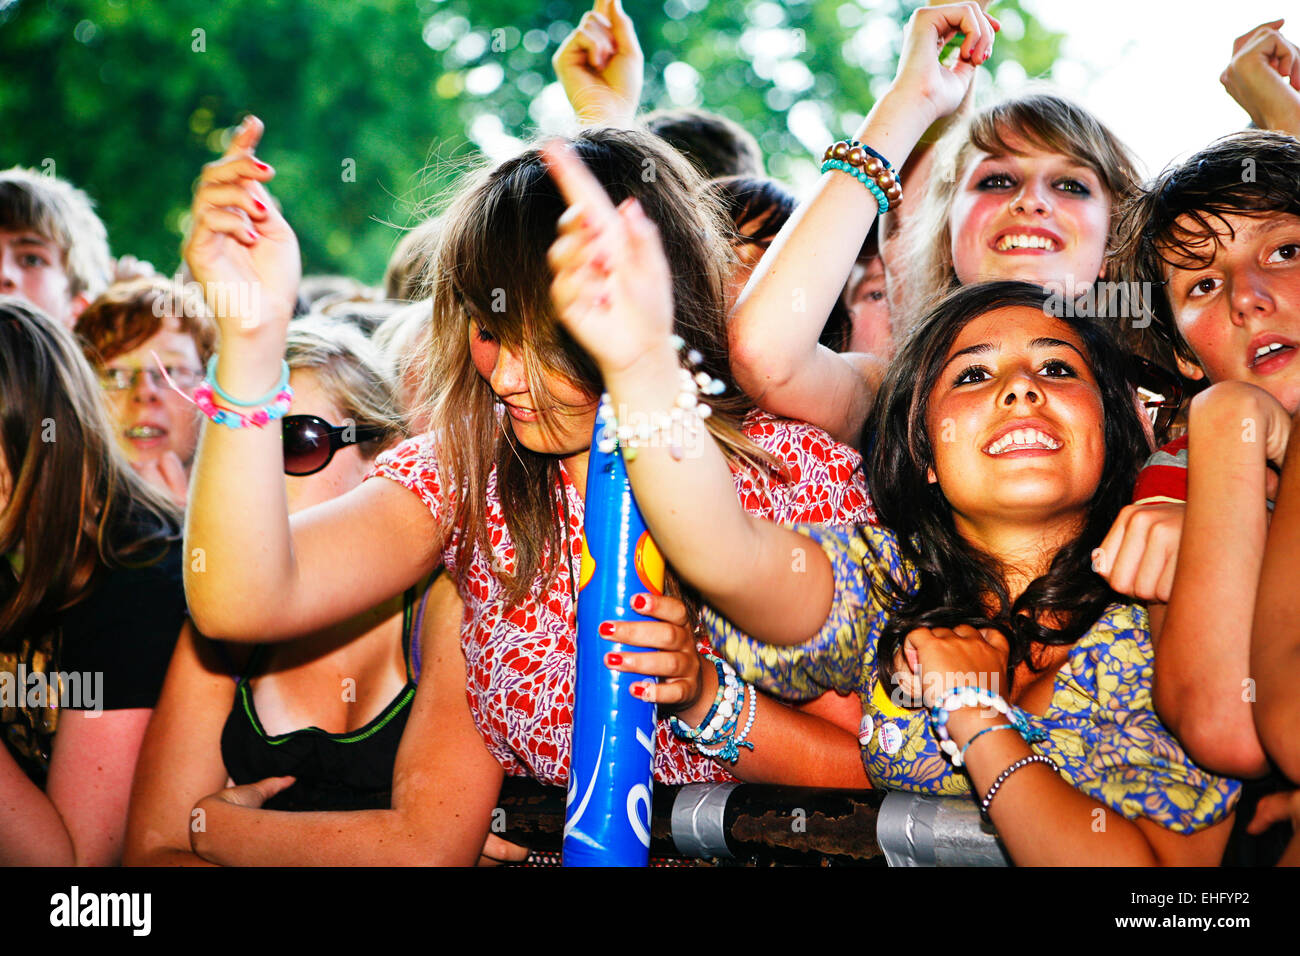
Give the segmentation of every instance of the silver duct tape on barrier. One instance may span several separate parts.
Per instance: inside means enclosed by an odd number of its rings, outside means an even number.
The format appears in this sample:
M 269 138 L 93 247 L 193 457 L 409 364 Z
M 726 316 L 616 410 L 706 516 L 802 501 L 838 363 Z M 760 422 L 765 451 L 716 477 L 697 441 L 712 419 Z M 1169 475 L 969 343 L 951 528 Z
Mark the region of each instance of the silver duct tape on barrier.
M 880 806 L 877 825 L 877 840 L 890 866 L 912 867 L 935 866 L 1011 866 L 1010 861 L 994 831 L 985 828 L 977 806 L 972 800 L 890 791 Z
M 679 853 L 688 858 L 707 859 L 716 858 L 729 859 L 734 857 L 727 844 L 726 808 L 729 795 L 740 784 L 733 782 L 684 785 L 679 789 L 672 806 L 671 822 L 672 838 Z

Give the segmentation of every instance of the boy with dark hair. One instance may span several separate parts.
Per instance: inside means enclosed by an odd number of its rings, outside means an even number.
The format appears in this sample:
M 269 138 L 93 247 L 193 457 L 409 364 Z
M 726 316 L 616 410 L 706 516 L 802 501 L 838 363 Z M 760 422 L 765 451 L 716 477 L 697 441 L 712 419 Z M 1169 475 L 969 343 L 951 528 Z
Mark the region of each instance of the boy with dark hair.
M 81 311 L 109 284 L 112 268 L 105 227 L 94 211 L 88 195 L 63 180 L 28 169 L 16 167 L 0 172 L 0 293 L 22 297 L 70 329 Z
M 1150 600 L 1152 633 L 1157 640 L 1155 696 L 1158 711 L 1198 763 L 1243 779 L 1264 776 L 1270 767 L 1254 723 L 1255 680 L 1250 670 L 1250 645 L 1257 589 L 1268 530 L 1267 493 L 1275 484 L 1300 397 L 1300 141 L 1273 131 L 1250 130 L 1225 137 L 1159 176 L 1131 206 L 1119 254 L 1136 277 L 1159 284 L 1149 317 L 1151 334 L 1174 355 L 1184 377 L 1211 383 L 1190 404 L 1187 434 L 1158 451 L 1140 475 L 1133 505 L 1123 511 L 1096 556 L 1096 567 L 1118 591 Z

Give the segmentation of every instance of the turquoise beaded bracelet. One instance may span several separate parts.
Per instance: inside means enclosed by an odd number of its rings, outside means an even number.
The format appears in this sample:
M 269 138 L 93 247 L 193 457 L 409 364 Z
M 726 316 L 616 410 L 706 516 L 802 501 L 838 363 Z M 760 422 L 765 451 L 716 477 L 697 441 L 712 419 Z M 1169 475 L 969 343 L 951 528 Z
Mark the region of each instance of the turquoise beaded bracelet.
M 891 206 L 885 194 L 871 177 L 861 170 L 844 161 L 831 159 L 824 162 L 821 168 L 822 173 L 834 169 L 851 175 L 864 185 L 872 194 L 877 202 L 879 215 L 886 213 Z

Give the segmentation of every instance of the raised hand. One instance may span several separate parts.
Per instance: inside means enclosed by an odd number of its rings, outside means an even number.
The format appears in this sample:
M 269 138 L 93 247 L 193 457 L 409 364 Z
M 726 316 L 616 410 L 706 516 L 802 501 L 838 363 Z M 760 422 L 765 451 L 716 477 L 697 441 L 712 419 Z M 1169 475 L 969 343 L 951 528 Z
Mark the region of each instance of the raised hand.
M 204 167 L 193 200 L 191 229 L 184 246 L 184 257 L 197 281 L 203 284 L 206 298 L 220 328 L 223 344 L 237 338 L 282 338 L 293 309 L 302 269 L 297 239 L 263 185 L 276 175 L 271 167 L 253 156 L 264 130 L 261 120 L 249 115 L 237 130 L 224 156 Z
M 895 95 L 915 96 L 932 122 L 952 113 L 960 104 L 973 80 L 975 68 L 988 60 L 1000 22 L 987 14 L 976 1 L 918 8 L 913 13 L 905 31 L 898 69 L 889 92 Z M 960 33 L 964 35 L 956 62 L 950 67 L 940 62 L 939 55 L 948 41 Z
M 596 0 L 593 9 L 584 14 L 578 26 L 565 40 L 552 60 L 553 67 L 571 105 L 583 126 L 600 125 L 627 126 L 631 124 L 640 100 L 644 70 L 644 57 L 638 42 L 633 21 L 622 9 L 621 0 Z
M 554 276 L 550 294 L 561 322 L 607 375 L 628 369 L 644 355 L 665 344 L 672 330 L 673 312 L 671 273 L 655 226 L 633 198 L 615 209 L 601 184 L 569 147 L 553 142 L 542 149 L 552 175 L 569 207 L 557 223 L 558 236 L 547 255 Z
M 1278 32 L 1285 20 L 1279 19 L 1258 26 L 1234 40 L 1232 58 L 1220 77 L 1220 81 L 1235 101 L 1245 109 L 1257 127 L 1300 135 L 1300 49 Z

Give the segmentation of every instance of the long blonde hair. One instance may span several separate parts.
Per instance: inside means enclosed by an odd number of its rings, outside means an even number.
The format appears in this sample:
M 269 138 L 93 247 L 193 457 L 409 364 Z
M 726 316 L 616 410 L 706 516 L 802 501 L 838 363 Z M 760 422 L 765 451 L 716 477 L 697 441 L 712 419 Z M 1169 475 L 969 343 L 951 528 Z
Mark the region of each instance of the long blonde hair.
M 564 553 L 564 501 L 559 459 L 523 448 L 500 419 L 495 394 L 471 362 L 467 323 L 472 319 L 508 348 L 521 354 L 535 406 L 545 410 L 556 404 L 546 392 L 545 372 L 558 373 L 594 397 L 603 390 L 597 367 L 559 325 L 549 297 L 551 275 L 546 259 L 564 204 L 536 148 L 472 177 L 440 218 L 427 286 L 432 296 L 431 360 L 427 420 L 433 424 L 439 466 L 455 503 L 449 510 L 449 525 L 460 530 L 456 554 L 462 580 L 475 547 L 492 550 L 487 516 L 489 476 L 495 471 L 497 493 L 516 554 L 515 573 L 499 572 L 512 604 L 527 595 L 540 571 L 549 587 Z M 775 463 L 740 432 L 741 421 L 754 405 L 731 381 L 725 320 L 724 276 L 729 267 L 726 220 L 704 180 L 683 159 L 653 135 L 633 130 L 591 129 L 574 138 L 572 146 L 617 203 L 633 195 L 657 225 L 672 270 L 676 333 L 703 356 L 702 368 L 728 383 L 727 393 L 714 401 L 708 427 L 733 464 L 772 469 Z
M 1112 202 L 1106 254 L 1110 257 L 1123 206 L 1139 187 L 1139 176 L 1135 160 L 1125 145 L 1091 113 L 1053 91 L 1035 90 L 986 107 L 950 129 L 938 143 L 924 196 L 907 228 L 905 262 L 909 263 L 903 287 L 901 328 L 909 328 L 959 283 L 952 258 L 951 212 L 960 186 L 962 173 L 977 150 L 993 155 L 1016 155 L 1027 145 L 1066 156 L 1096 172 Z

